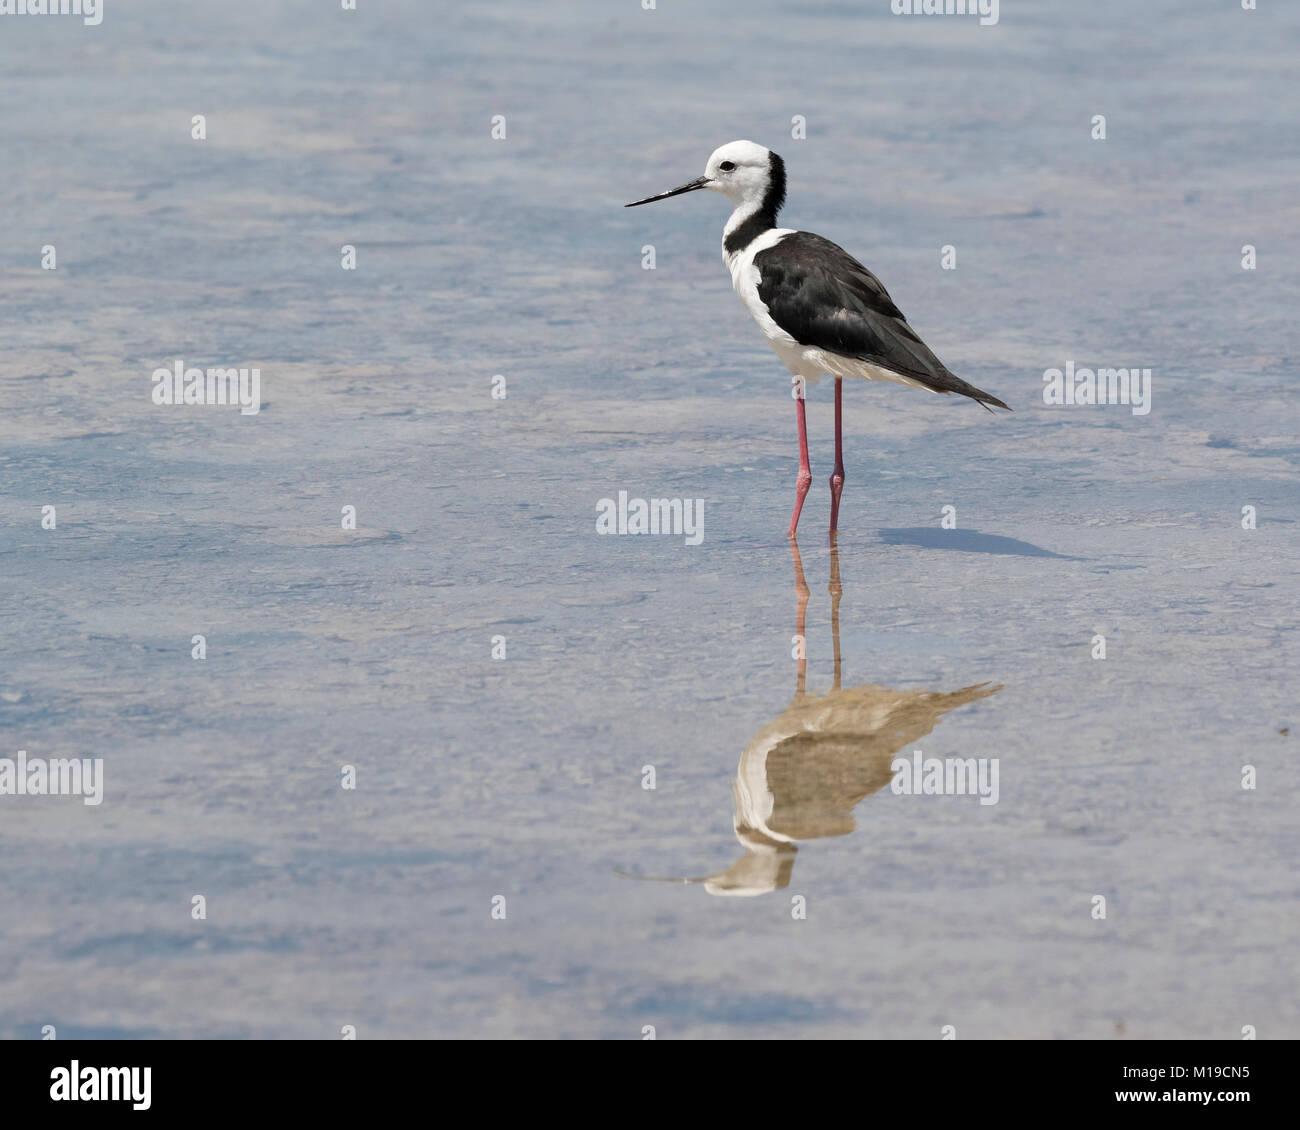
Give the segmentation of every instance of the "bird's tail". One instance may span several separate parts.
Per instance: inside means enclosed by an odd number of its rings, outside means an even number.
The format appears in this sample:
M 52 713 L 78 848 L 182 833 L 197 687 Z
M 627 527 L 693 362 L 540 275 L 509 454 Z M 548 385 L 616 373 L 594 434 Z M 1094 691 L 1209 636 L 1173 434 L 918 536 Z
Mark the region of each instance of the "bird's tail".
M 940 379 L 931 378 L 926 380 L 927 386 L 940 393 L 956 393 L 974 400 L 991 412 L 993 406 L 1011 411 L 1013 410 L 999 398 L 976 387 L 946 370 Z

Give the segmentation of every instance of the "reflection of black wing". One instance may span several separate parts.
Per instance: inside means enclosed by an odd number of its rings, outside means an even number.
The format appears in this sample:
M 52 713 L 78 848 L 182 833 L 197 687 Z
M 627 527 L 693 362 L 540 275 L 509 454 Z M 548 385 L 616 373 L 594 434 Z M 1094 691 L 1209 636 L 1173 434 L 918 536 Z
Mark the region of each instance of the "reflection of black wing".
M 854 829 L 853 808 L 866 796 L 888 784 L 894 775 L 889 767 L 893 748 L 883 748 L 878 735 L 832 734 L 802 732 L 780 742 L 768 753 L 765 763 L 767 786 L 773 796 L 773 810 L 766 823 L 772 831 L 799 841 L 846 834 Z
M 981 403 L 1007 408 L 1006 403 L 951 374 L 908 324 L 878 279 L 838 245 L 809 232 L 796 232 L 781 239 L 777 244 L 756 254 L 753 261 L 760 274 L 758 294 L 775 322 L 801 344 L 869 362 L 907 377 L 938 393 L 960 393 Z

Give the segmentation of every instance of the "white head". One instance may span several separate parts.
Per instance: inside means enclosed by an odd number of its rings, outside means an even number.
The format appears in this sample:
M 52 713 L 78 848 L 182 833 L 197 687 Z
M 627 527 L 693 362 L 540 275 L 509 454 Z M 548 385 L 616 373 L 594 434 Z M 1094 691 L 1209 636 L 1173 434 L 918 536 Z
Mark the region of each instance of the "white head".
M 667 192 L 634 202 L 626 207 L 641 205 L 698 189 L 708 189 L 724 195 L 737 207 L 764 211 L 769 221 L 774 222 L 785 196 L 785 171 L 782 159 L 767 148 L 747 140 L 739 140 L 721 146 L 710 155 L 703 176 Z

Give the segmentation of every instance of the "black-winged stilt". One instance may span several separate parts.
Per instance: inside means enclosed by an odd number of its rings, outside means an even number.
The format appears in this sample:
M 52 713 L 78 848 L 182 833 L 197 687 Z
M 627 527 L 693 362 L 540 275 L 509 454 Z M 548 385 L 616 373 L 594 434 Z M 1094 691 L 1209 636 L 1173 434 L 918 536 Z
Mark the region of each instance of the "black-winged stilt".
M 777 215 L 785 199 L 786 177 L 783 159 L 765 147 L 741 139 L 713 151 L 703 176 L 671 190 L 624 206 L 637 206 L 699 189 L 718 191 L 731 201 L 734 209 L 724 229 L 723 252 L 735 289 L 772 347 L 795 378 L 800 467 L 789 535 L 793 538 L 811 481 L 802 380 L 816 381 L 823 372 L 835 377 L 835 468 L 830 480 L 832 496 L 831 532 L 837 529 L 839 503 L 845 477 L 842 454 L 842 377 L 893 381 L 939 393 L 959 393 L 983 404 L 1009 409 L 1003 401 L 958 378 L 945 367 L 908 324 L 878 279 L 839 246 L 813 233 L 775 227 Z

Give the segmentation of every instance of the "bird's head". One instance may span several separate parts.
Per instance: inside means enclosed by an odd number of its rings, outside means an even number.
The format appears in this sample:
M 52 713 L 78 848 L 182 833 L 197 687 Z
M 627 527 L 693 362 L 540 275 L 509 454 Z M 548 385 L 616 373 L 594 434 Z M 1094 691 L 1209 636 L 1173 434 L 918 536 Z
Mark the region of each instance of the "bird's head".
M 710 155 L 703 176 L 669 191 L 625 205 L 632 207 L 699 189 L 708 189 L 728 197 L 734 205 L 750 204 L 769 206 L 774 216 L 783 201 L 785 193 L 785 171 L 782 159 L 767 148 L 747 140 L 739 140 L 721 146 Z

